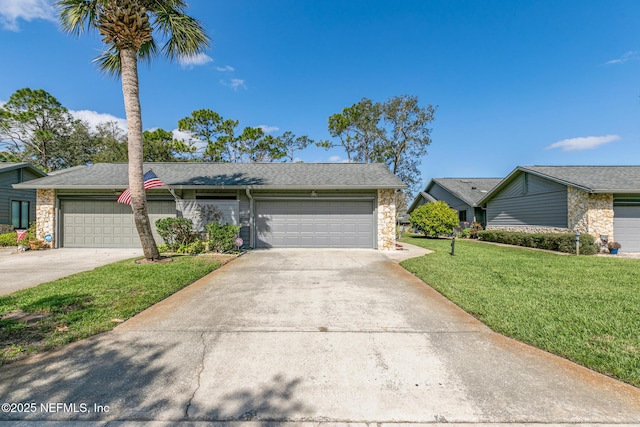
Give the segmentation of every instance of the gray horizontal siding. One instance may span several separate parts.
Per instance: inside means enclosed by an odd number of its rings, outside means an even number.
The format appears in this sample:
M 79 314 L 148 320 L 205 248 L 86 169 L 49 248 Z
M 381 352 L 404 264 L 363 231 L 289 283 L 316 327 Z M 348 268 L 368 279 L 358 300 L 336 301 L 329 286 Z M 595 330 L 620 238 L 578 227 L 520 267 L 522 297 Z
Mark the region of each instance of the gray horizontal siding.
M 519 197 L 503 198 L 494 198 L 487 203 L 487 223 L 491 226 L 522 226 L 529 225 L 553 227 L 567 227 L 568 223 L 567 193 L 565 187 L 563 190 L 554 192 L 528 195 Z
M 537 175 L 526 174 L 526 190 L 527 194 L 535 194 L 552 192 L 561 191 L 566 188 L 566 186 L 553 181 L 536 176 Z
M 11 224 L 11 201 L 30 201 L 30 210 L 29 221 L 31 222 L 35 220 L 36 190 L 21 190 L 13 189 L 12 184 L 18 183 L 20 182 L 21 170 L 15 169 L 0 174 L 0 224 Z
M 505 186 L 500 192 L 500 193 L 494 196 L 493 199 L 501 199 L 506 198 L 519 197 L 524 194 L 524 174 L 520 174 L 522 175 L 517 176 L 514 180 Z
M 0 173 L 0 188 L 4 189 L 7 188 L 12 188 L 11 185 L 19 182 L 19 170 L 12 170 L 6 172 Z
M 36 199 L 35 190 L 12 190 L 0 189 L 0 224 L 11 224 L 11 201 L 30 201 L 30 209 L 29 220 L 30 222 L 35 221 Z
M 21 182 L 39 178 L 41 177 L 40 175 L 33 172 L 33 171 L 26 168 L 22 168 L 22 178 Z

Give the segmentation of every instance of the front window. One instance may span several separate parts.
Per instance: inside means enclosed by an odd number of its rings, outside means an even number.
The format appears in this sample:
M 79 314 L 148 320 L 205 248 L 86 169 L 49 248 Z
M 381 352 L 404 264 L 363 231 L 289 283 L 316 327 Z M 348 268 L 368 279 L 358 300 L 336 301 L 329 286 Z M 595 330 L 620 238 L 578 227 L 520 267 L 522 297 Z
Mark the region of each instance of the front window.
M 29 223 L 30 201 L 11 201 L 11 214 L 12 224 L 15 229 L 25 229 L 29 227 Z
M 459 221 L 462 222 L 466 222 L 467 220 L 467 211 L 465 210 L 460 210 L 462 211 L 458 211 Z

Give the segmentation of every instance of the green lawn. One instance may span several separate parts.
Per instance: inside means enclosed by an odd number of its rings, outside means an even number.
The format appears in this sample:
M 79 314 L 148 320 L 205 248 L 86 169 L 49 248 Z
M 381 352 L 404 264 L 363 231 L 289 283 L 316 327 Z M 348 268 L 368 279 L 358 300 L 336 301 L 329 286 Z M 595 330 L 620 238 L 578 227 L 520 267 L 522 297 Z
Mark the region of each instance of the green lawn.
M 118 324 L 158 302 L 216 269 L 222 264 L 209 256 L 175 256 L 172 262 L 153 264 L 136 264 L 131 260 L 122 261 L 14 293 L 0 298 L 0 364 L 6 363 L 29 354 L 49 349 L 99 333 L 113 329 Z M 24 321 L 8 320 L 7 315 L 32 314 L 36 320 Z
M 433 250 L 433 254 L 404 261 L 401 265 L 462 308 L 476 317 L 497 332 L 556 354 L 598 371 L 640 387 L 640 260 L 608 257 L 581 257 L 561 255 L 512 247 L 502 247 L 474 241 L 457 240 L 455 256 L 450 255 L 451 241 L 406 236 L 403 241 Z

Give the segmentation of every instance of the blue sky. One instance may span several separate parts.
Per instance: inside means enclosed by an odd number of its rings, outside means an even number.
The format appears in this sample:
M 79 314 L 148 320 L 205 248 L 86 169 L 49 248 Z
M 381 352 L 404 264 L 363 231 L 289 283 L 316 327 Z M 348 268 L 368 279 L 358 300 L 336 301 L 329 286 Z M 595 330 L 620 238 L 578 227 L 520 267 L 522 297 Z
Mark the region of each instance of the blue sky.
M 319 140 L 328 139 L 327 118 L 365 97 L 382 102 L 395 95 L 417 95 L 421 103 L 439 106 L 432 127 L 433 142 L 421 167 L 424 181 L 434 177 L 502 177 L 519 165 L 637 165 L 640 158 L 640 1 L 631 0 L 443 1 L 307 0 L 286 1 L 244 0 L 230 2 L 191 0 L 188 13 L 202 21 L 213 41 L 211 49 L 198 61 L 181 64 L 160 59 L 140 69 L 141 95 L 144 128 L 176 129 L 178 120 L 197 109 L 207 108 L 240 122 L 240 126 L 262 126 L 276 134 L 289 131 Z M 6 101 L 13 92 L 24 87 L 47 90 L 65 106 L 87 120 L 125 119 L 120 82 L 102 75 L 91 61 L 103 47 L 97 35 L 78 38 L 60 32 L 50 0 L 0 0 L 0 102 Z M 297 154 L 306 162 L 342 161 L 346 157 L 342 149 L 327 150 L 311 148 Z

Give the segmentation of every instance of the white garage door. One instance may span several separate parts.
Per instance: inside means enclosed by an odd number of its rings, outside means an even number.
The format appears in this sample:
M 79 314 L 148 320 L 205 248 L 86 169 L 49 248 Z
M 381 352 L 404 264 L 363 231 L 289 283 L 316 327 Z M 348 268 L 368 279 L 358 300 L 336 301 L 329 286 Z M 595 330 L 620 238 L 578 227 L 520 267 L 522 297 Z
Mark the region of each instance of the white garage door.
M 133 219 L 133 215 L 130 206 L 117 203 L 112 201 L 94 200 L 61 200 L 62 229 L 62 246 L 67 247 L 94 247 L 133 248 L 140 247 L 139 237 Z M 155 221 L 162 218 L 176 217 L 176 206 L 175 201 L 148 201 L 149 215 L 157 244 L 162 241 L 155 231 Z
M 315 248 L 374 248 L 374 229 L 373 200 L 333 200 L 303 199 L 301 200 L 257 200 L 256 205 L 256 246 L 260 248 L 274 247 Z
M 640 252 L 640 206 L 614 206 L 614 239 L 621 244 L 621 252 Z

